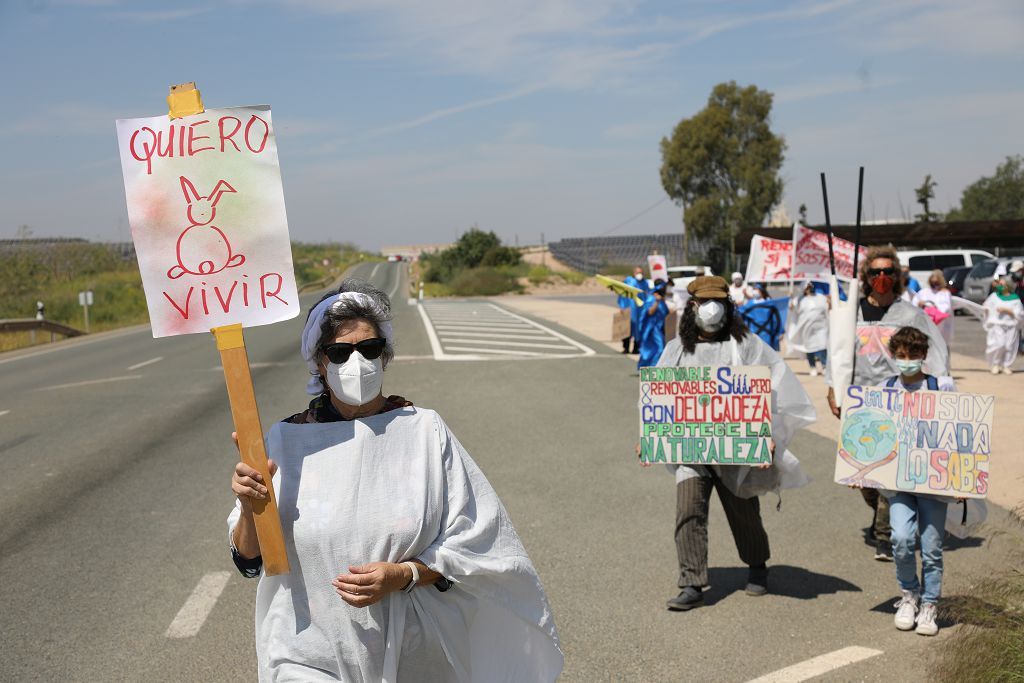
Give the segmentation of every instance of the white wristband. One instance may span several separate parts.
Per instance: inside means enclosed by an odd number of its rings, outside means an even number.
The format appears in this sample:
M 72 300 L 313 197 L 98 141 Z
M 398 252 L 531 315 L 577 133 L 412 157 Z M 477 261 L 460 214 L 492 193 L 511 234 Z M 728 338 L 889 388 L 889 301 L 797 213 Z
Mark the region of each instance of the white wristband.
M 404 562 L 403 564 L 408 566 L 411 570 L 412 574 L 412 578 L 408 585 L 401 590 L 405 593 L 410 593 L 417 585 L 420 577 L 418 569 L 415 563 L 411 562 Z

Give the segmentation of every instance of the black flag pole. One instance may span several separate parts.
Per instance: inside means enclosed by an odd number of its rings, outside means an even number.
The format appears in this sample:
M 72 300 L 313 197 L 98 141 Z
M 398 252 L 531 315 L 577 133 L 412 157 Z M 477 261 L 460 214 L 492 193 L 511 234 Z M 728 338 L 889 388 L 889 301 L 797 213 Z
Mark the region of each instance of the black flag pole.
M 864 168 L 862 165 L 859 169 L 859 176 L 857 202 L 856 225 L 854 243 L 853 266 L 853 278 L 857 278 L 859 255 L 859 251 L 861 243 L 861 226 L 862 204 L 864 173 Z
M 833 236 L 830 217 L 825 173 L 821 172 L 820 176 L 822 189 L 824 208 L 826 229 L 829 251 L 829 260 L 832 277 L 836 275 L 835 261 L 833 243 Z

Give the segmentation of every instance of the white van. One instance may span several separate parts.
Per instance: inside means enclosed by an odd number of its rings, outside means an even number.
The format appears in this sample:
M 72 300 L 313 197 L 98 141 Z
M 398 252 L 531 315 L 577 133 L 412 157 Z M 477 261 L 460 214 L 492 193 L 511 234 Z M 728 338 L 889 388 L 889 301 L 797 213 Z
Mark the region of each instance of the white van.
M 710 267 L 695 265 L 679 266 L 669 267 L 666 269 L 669 277 L 673 279 L 675 288 L 685 289 L 688 284 L 697 277 L 697 273 L 703 271 L 703 275 L 710 276 L 715 274 Z
M 942 270 L 949 267 L 962 266 L 972 266 L 988 259 L 995 258 L 992 254 L 979 250 L 948 249 L 950 250 L 941 250 L 901 251 L 897 252 L 901 265 L 908 266 L 912 277 L 923 287 L 927 284 L 928 278 L 932 271 L 936 269 Z

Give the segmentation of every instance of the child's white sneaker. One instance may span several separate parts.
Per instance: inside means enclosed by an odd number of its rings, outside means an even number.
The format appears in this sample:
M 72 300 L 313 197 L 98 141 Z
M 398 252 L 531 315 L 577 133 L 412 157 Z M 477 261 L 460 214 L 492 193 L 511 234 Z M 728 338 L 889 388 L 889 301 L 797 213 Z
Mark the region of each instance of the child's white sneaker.
M 920 635 L 931 636 L 936 635 L 939 630 L 936 621 L 936 605 L 933 603 L 923 603 L 916 621 L 917 625 L 916 629 L 916 633 Z
M 1008 366 L 1004 366 L 1002 369 L 1003 374 L 1007 375 L 1011 375 L 1013 374 L 1013 370 Z
M 990 370 L 991 374 L 996 375 L 1000 374 L 1001 371 L 1000 366 L 996 365 L 990 368 Z
M 810 376 L 814 377 L 818 375 L 818 371 L 817 368 L 812 368 L 810 371 Z
M 919 595 L 909 590 L 901 590 L 901 598 L 894 605 L 897 609 L 894 621 L 896 628 L 903 631 L 908 631 L 914 628 L 919 599 Z

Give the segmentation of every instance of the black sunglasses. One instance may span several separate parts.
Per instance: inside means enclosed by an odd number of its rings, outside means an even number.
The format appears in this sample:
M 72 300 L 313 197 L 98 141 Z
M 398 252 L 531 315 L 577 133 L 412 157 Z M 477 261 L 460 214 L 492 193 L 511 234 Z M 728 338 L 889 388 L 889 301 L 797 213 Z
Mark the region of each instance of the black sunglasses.
M 386 346 L 386 340 L 382 338 L 369 338 L 353 344 L 345 342 L 332 343 L 324 348 L 324 354 L 330 362 L 337 364 L 343 364 L 349 359 L 353 351 L 357 351 L 368 360 L 373 360 L 380 357 Z
M 873 277 L 882 274 L 892 276 L 896 274 L 896 269 L 892 267 L 887 268 L 870 268 L 866 271 L 869 276 Z

